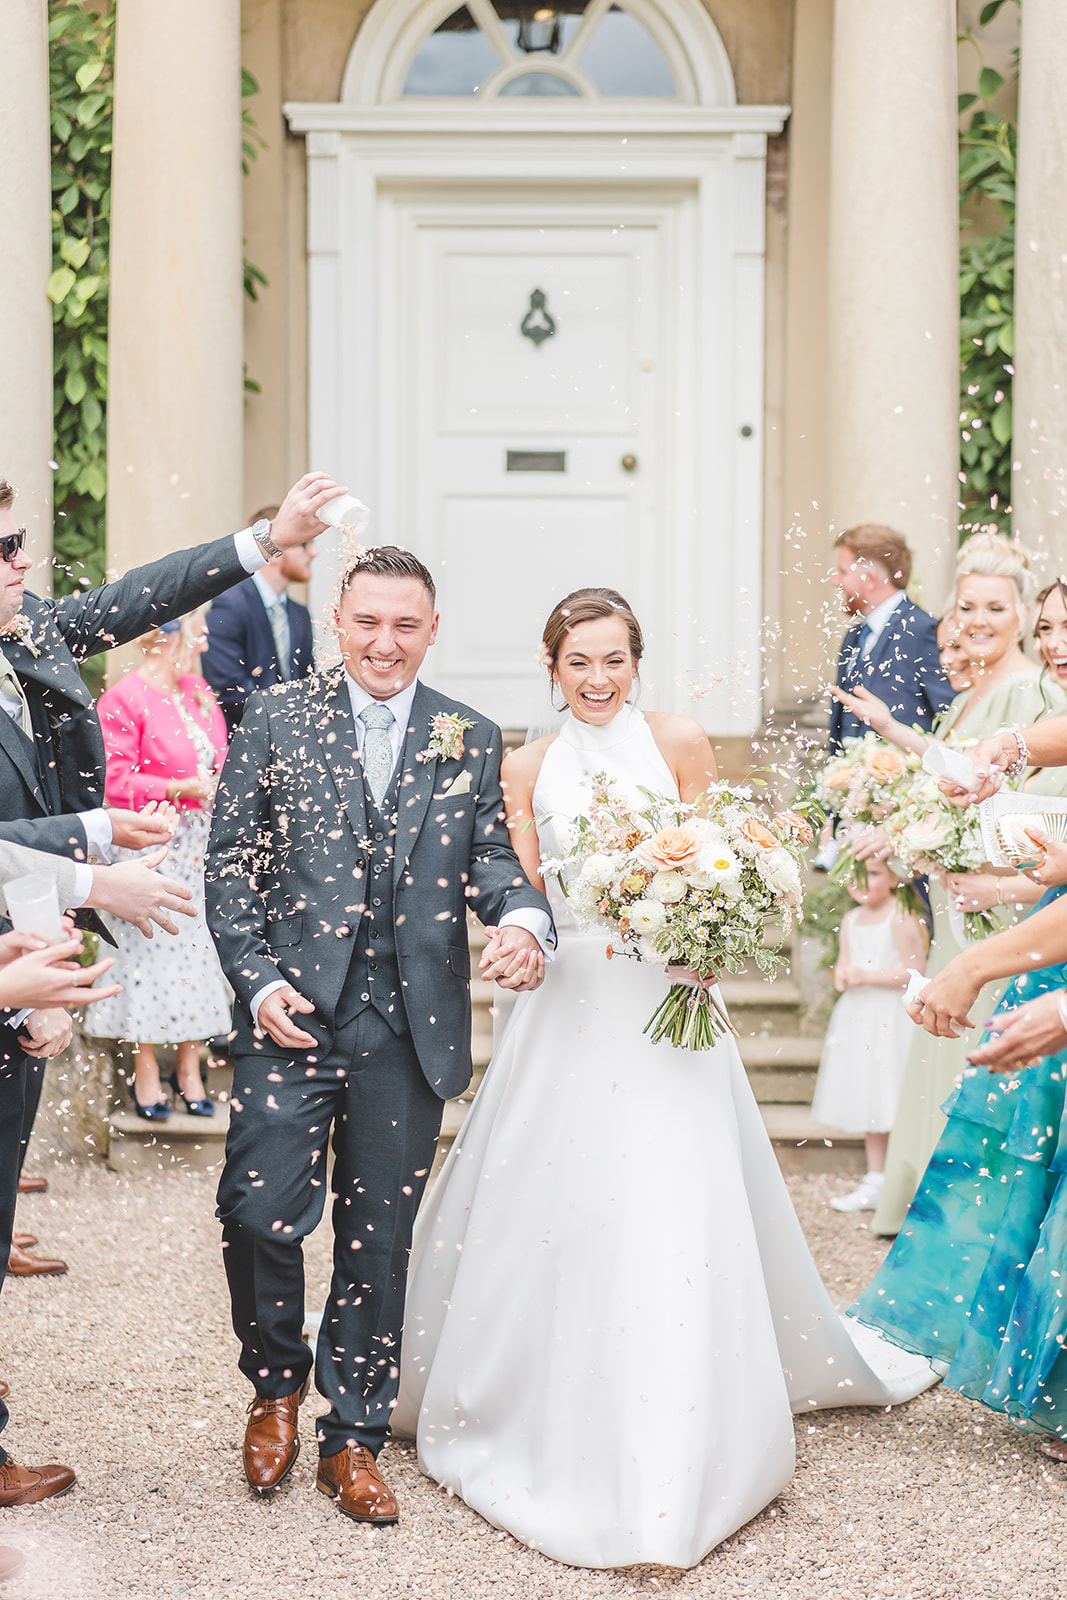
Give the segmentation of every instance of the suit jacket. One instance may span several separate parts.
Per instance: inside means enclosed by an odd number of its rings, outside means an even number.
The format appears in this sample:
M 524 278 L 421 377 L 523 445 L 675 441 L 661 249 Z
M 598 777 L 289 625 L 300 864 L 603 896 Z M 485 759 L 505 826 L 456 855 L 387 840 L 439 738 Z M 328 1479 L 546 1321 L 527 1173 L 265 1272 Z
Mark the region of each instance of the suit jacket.
M 230 733 L 239 724 L 248 695 L 281 681 L 273 631 L 256 584 L 250 579 L 217 598 L 210 611 L 208 647 L 201 659 L 202 672 L 218 698 Z M 313 646 L 311 622 L 307 608 L 288 598 L 287 611 L 290 630 L 290 680 L 303 678 L 313 672 Z
M 367 833 L 361 766 L 344 670 L 340 668 L 252 696 L 232 741 L 217 793 L 206 867 L 206 910 L 224 970 L 236 993 L 236 1051 L 282 1053 L 272 1041 L 254 1042 L 249 1002 L 262 987 L 281 978 L 314 1002 L 316 1014 L 299 1020 L 327 1048 L 367 894 Z M 549 911 L 546 899 L 527 881 L 504 826 L 500 776 L 501 730 L 476 713 L 420 683 L 400 759 L 400 797 L 392 885 L 393 914 L 407 1023 L 424 1075 L 442 1099 L 461 1093 L 471 1076 L 468 905 L 486 925 L 523 906 Z M 461 759 L 416 759 L 428 741 L 430 720 L 441 711 L 471 719 Z
M 246 575 L 235 550 L 232 536 L 168 555 L 88 594 L 53 600 L 26 594 L 23 606 L 28 632 L 23 642 L 6 635 L 2 647 L 27 693 L 37 748 L 6 714 L 0 713 L 0 815 L 15 825 L 4 832 L 8 840 L 61 854 L 85 854 L 85 829 L 74 813 L 104 805 L 105 748 L 96 706 L 80 675 L 79 665 L 88 657 L 129 641 L 155 626 L 202 605 Z
M 139 810 L 151 801 L 165 800 L 168 782 L 197 775 L 200 765 L 197 745 L 171 696 L 153 687 L 139 672 L 131 671 L 102 695 L 98 707 L 105 743 L 107 763 L 105 793 L 108 805 Z M 181 698 L 188 716 L 208 733 L 215 750 L 212 771 L 221 769 L 227 746 L 226 725 L 218 704 L 203 678 L 188 673 L 180 678 Z M 173 802 L 179 810 L 203 809 L 202 800 L 180 798 Z
M 905 597 L 892 613 L 865 659 L 858 656 L 862 620 L 853 624 L 844 636 L 838 662 L 837 685 L 848 690 L 862 685 L 887 703 L 894 718 L 907 725 L 929 731 L 937 715 L 949 705 L 954 694 L 942 671 L 936 639 L 936 619 Z M 829 746 L 831 754 L 839 753 L 846 739 L 861 737 L 868 730 L 861 720 L 835 700 L 830 713 Z
M 69 905 L 75 891 L 76 869 L 71 859 L 26 848 L 0 839 L 0 886 L 24 875 L 38 874 L 56 879 L 59 906 L 62 911 Z

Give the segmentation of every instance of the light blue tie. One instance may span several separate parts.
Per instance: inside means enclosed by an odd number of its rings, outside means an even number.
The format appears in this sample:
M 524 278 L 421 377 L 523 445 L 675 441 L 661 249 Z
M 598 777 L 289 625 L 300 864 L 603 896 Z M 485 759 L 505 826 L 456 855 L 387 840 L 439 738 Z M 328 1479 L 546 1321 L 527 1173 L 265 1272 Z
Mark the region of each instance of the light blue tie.
M 366 730 L 362 757 L 366 780 L 376 805 L 380 806 L 389 784 L 393 768 L 393 753 L 388 731 L 394 722 L 394 715 L 388 706 L 375 702 L 365 707 L 359 714 Z
M 275 644 L 280 679 L 289 680 L 291 673 L 291 636 L 286 603 L 284 596 L 278 596 L 267 609 Z

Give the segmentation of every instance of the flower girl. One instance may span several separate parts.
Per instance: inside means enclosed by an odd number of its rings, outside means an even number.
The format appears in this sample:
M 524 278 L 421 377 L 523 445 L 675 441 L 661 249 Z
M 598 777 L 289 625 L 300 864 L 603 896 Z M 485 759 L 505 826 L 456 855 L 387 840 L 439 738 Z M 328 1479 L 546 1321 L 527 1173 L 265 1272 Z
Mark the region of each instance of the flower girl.
M 867 1171 L 857 1190 L 830 1203 L 840 1211 L 875 1210 L 880 1196 L 887 1149 L 912 1035 L 912 1025 L 901 1002 L 909 968 L 925 970 L 925 930 L 917 917 L 902 914 L 895 900 L 896 881 L 883 862 L 869 861 L 866 886 L 850 884 L 848 892 L 858 906 L 843 918 L 834 980 L 841 997 L 836 1003 L 825 1039 L 812 1106 L 814 1119 L 831 1127 L 865 1136 Z

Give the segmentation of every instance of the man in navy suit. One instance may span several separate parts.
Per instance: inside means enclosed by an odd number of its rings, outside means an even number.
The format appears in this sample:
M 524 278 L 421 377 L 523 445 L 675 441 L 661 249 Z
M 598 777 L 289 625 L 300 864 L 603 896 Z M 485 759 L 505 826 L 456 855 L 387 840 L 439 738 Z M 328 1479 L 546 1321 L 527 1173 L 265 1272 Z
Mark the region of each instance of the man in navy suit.
M 244 582 L 217 598 L 210 607 L 208 647 L 202 657 L 202 673 L 220 701 L 230 738 L 240 722 L 248 696 L 255 691 L 309 675 L 314 669 L 312 631 L 308 609 L 287 596 L 289 582 L 306 582 L 317 550 L 313 543 L 290 547 Z M 278 508 L 267 506 L 253 516 L 251 526 L 270 523 Z
M 912 567 L 911 551 L 901 534 L 881 525 L 862 525 L 839 534 L 835 541 L 837 564 L 830 581 L 841 592 L 847 614 L 855 620 L 844 636 L 838 661 L 837 686 L 850 692 L 862 686 L 885 702 L 896 720 L 929 731 L 936 717 L 954 697 L 940 665 L 935 619 L 908 599 L 905 591 Z M 839 754 L 845 739 L 864 736 L 865 724 L 835 699 L 831 707 L 829 738 L 830 754 Z

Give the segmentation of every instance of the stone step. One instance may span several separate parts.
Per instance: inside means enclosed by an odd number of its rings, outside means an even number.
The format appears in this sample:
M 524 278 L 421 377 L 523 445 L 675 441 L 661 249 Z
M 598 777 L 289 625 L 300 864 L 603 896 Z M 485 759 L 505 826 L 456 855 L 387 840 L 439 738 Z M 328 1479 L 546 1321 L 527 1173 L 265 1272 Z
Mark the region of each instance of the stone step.
M 770 979 L 758 977 L 732 976 L 720 981 L 720 990 L 731 1012 L 756 1008 L 779 1009 L 797 1009 L 801 1003 L 800 987 L 790 978 L 784 977 Z
M 741 1035 L 737 1043 L 747 1071 L 788 1072 L 799 1070 L 815 1071 L 821 1058 L 822 1044 L 821 1038 L 790 1035 L 759 1037 Z
M 867 1169 L 863 1135 L 846 1134 L 814 1121 L 808 1109 L 787 1105 L 763 1104 L 760 1108 L 764 1123 L 782 1170 L 787 1174 L 799 1174 L 829 1172 L 851 1172 L 861 1174 Z
M 194 1117 L 182 1112 L 175 1112 L 163 1123 L 150 1123 L 138 1117 L 131 1111 L 122 1110 L 111 1113 L 108 1124 L 108 1167 L 117 1172 L 173 1171 L 182 1169 L 216 1172 L 221 1168 L 229 1119 L 228 1103 L 216 1101 L 216 1115 L 210 1118 Z

